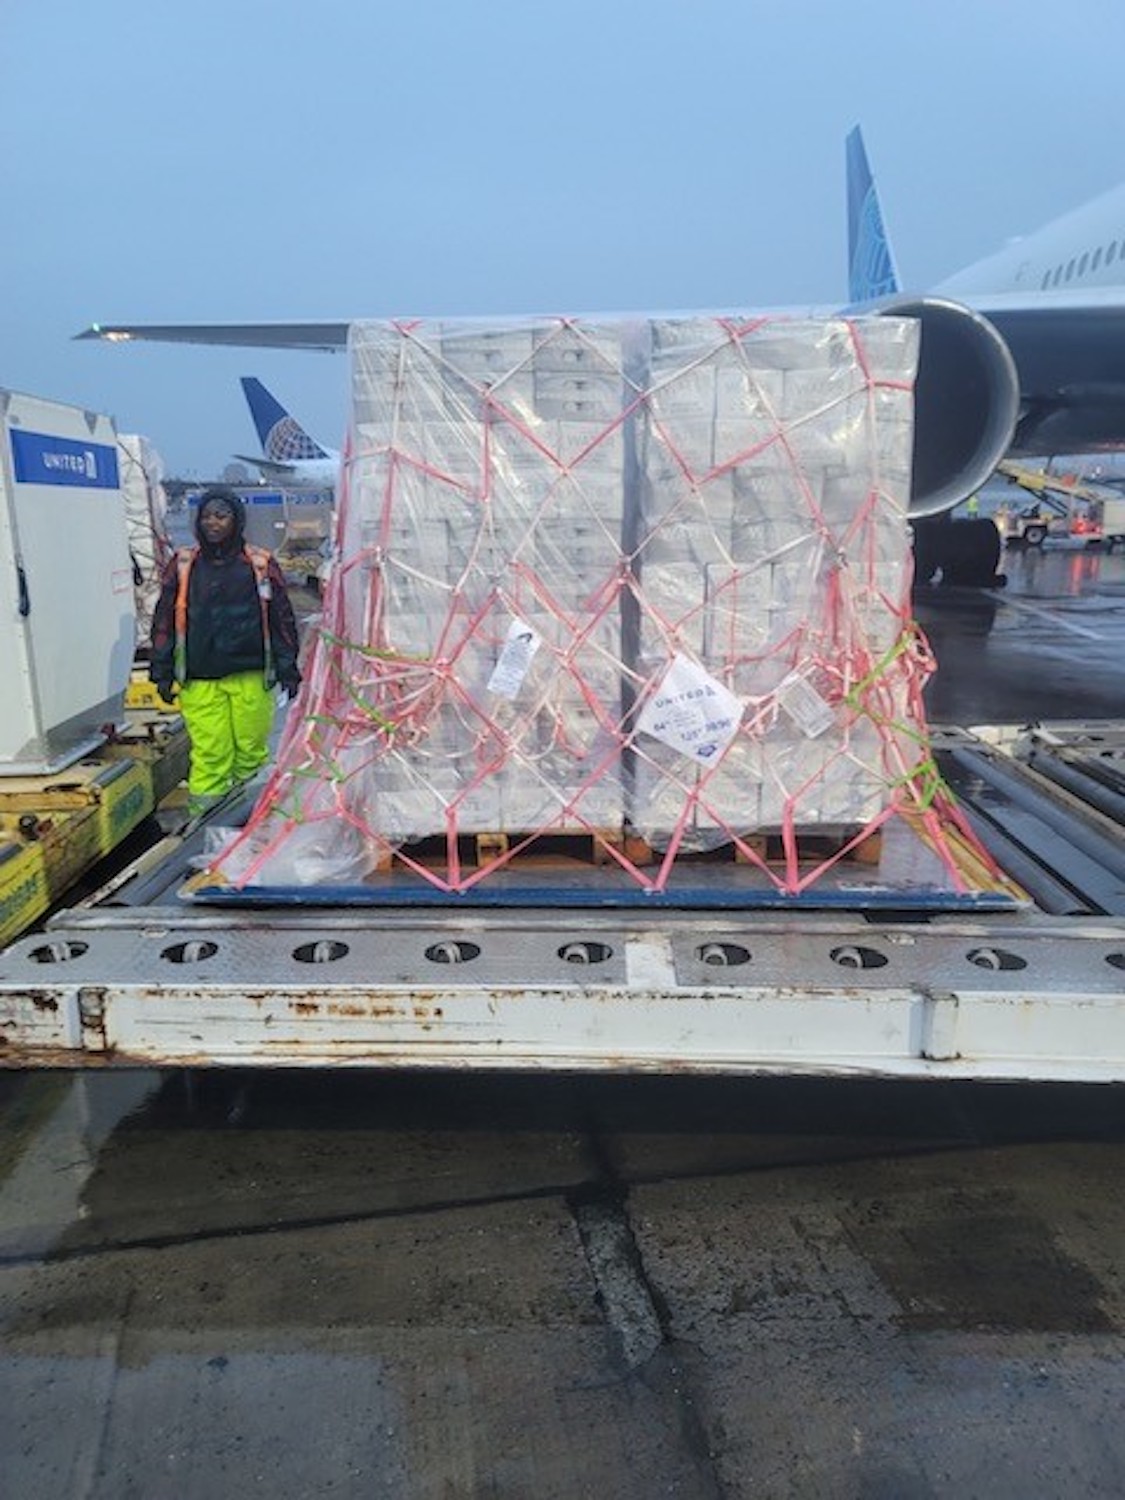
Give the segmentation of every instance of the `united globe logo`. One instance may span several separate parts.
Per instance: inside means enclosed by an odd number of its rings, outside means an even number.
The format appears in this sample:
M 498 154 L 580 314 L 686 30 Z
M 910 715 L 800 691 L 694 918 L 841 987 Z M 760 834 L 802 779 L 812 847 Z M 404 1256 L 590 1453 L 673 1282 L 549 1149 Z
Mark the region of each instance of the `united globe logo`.
M 275 462 L 290 462 L 324 457 L 323 451 L 302 429 L 292 416 L 286 415 L 271 428 L 266 445 L 267 456 Z

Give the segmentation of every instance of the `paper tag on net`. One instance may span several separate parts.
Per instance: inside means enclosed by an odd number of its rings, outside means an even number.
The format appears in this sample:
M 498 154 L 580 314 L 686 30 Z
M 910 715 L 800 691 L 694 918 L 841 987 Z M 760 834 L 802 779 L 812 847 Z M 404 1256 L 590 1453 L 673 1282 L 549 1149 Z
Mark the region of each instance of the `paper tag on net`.
M 542 641 L 541 637 L 525 623 L 517 619 L 512 619 L 500 655 L 487 683 L 487 690 L 510 701 L 516 697 Z
M 776 702 L 796 728 L 809 738 L 816 738 L 835 723 L 835 715 L 831 706 L 799 672 L 791 672 L 779 685 L 776 691 Z
M 645 704 L 638 718 L 638 730 L 652 736 L 678 752 L 704 765 L 715 763 L 738 732 L 744 707 L 739 699 L 698 665 L 682 655 L 676 655 L 670 664 L 664 676 Z

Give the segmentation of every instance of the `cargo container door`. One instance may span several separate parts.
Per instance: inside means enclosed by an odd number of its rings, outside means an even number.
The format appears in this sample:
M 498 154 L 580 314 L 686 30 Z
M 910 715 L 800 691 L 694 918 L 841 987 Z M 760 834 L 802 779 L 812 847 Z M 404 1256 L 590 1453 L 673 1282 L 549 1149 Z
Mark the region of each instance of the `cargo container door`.
M 19 560 L 20 612 L 39 734 L 39 756 L 46 771 L 75 758 L 97 742 L 102 725 L 119 721 L 134 653 L 134 602 L 125 513 L 120 489 L 115 432 L 109 419 L 30 398 L 19 398 L 23 404 L 10 410 L 11 498 L 12 531 Z

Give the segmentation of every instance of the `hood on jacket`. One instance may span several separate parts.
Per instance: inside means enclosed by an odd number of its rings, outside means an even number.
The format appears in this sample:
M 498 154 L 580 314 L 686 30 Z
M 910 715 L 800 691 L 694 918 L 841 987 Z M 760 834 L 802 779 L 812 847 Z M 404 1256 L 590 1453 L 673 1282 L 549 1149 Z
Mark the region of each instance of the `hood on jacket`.
M 246 521 L 245 504 L 234 490 L 226 486 L 213 486 L 204 491 L 200 497 L 196 511 L 193 526 L 195 536 L 200 545 L 205 547 L 209 546 L 201 530 L 201 520 L 204 507 L 209 504 L 222 504 L 228 509 L 234 520 L 233 546 L 239 547 L 243 544 Z

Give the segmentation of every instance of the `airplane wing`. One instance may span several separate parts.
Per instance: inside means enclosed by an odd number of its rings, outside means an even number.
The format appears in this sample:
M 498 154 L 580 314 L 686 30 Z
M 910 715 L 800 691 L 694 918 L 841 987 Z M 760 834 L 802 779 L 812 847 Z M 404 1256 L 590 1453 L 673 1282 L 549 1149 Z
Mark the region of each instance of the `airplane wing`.
M 1125 286 L 1065 291 L 1032 290 L 1018 293 L 949 293 L 949 298 L 983 315 L 995 326 L 1010 350 L 1019 374 L 1021 411 L 1013 453 L 1043 455 L 1125 447 Z M 115 342 L 152 341 L 337 352 L 346 347 L 349 324 L 343 321 L 252 324 L 93 325 L 75 337 Z M 895 310 L 896 298 L 891 296 L 868 310 Z M 864 311 L 863 307 L 851 307 L 849 313 Z
M 956 299 L 983 315 L 998 330 L 1012 354 L 1019 374 L 1021 412 L 1013 452 L 1034 455 L 1080 452 L 1125 445 L 1125 286 L 1086 289 L 1082 291 L 1031 291 L 1024 293 L 963 294 Z
M 125 325 L 96 323 L 74 336 L 78 340 L 90 339 L 111 342 L 152 341 L 234 346 L 253 348 L 281 348 L 335 352 L 346 348 L 349 322 L 341 321 L 250 324 L 231 324 Z

